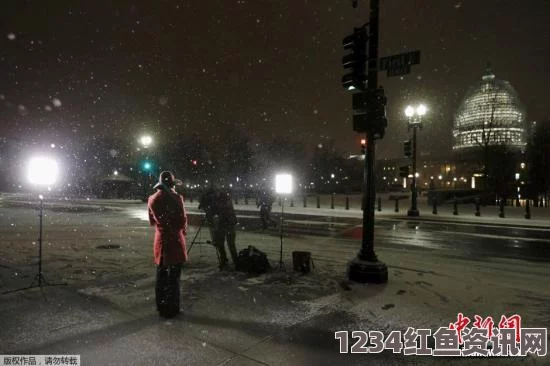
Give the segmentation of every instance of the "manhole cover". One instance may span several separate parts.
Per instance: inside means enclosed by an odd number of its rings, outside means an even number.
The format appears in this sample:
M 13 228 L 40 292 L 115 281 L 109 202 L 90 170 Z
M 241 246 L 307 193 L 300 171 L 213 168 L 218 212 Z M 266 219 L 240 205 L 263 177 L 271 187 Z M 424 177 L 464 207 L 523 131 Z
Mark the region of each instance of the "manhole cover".
M 120 249 L 120 245 L 108 244 L 104 245 L 100 245 L 95 248 L 99 249 Z

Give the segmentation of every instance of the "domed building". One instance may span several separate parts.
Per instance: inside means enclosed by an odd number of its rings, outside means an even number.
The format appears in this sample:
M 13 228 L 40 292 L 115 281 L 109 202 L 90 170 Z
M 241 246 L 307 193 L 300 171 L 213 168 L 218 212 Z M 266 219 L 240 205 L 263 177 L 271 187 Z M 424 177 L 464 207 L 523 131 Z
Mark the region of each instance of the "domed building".
M 420 156 L 417 162 L 417 188 L 428 191 L 428 202 L 450 203 L 455 197 L 473 202 L 473 196 L 479 197 L 482 203 L 495 204 L 497 198 L 512 199 L 519 200 L 524 193 L 527 181 L 524 159 L 524 151 L 527 144 L 529 127 L 526 121 L 526 111 L 516 91 L 509 82 L 496 78 L 489 66 L 480 80 L 468 90 L 454 116 L 452 156 L 439 155 L 431 158 Z M 376 175 L 379 179 L 376 186 L 380 189 L 389 191 L 399 188 L 409 189 L 409 180 L 400 174 L 401 168 L 410 166 L 410 159 L 387 159 L 378 162 Z
M 510 149 L 521 150 L 526 146 L 526 113 L 516 91 L 508 81 L 497 79 L 489 66 L 479 83 L 470 88 L 459 107 L 455 115 L 453 130 L 453 151 L 459 153 L 474 153 L 480 149 L 492 146 L 505 146 Z

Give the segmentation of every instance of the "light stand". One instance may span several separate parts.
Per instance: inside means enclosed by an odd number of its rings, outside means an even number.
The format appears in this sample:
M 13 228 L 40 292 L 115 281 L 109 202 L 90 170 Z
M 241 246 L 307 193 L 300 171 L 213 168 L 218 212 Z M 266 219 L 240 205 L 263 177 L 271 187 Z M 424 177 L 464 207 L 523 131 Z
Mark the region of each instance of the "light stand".
M 38 288 L 42 289 L 43 286 L 66 286 L 68 283 L 59 283 L 51 284 L 47 282 L 42 272 L 42 253 L 43 231 L 43 205 L 44 197 L 41 195 L 39 195 L 40 204 L 39 213 L 39 230 L 38 245 L 39 249 L 38 262 L 38 271 L 30 285 L 27 287 L 22 288 L 3 292 L 3 294 L 6 294 L 21 291 L 38 287 Z M 34 283 L 37 282 L 37 284 Z
M 290 194 L 292 191 L 292 176 L 289 174 L 278 174 L 275 178 L 275 184 L 276 192 L 282 196 L 280 226 L 280 254 L 279 269 L 282 270 L 284 265 L 283 260 L 283 244 L 284 222 L 284 210 L 285 194 Z
M 283 263 L 283 237 L 284 217 L 284 206 L 285 198 L 283 198 L 282 201 L 281 209 L 280 228 L 280 254 L 279 269 L 283 269 L 284 264 Z

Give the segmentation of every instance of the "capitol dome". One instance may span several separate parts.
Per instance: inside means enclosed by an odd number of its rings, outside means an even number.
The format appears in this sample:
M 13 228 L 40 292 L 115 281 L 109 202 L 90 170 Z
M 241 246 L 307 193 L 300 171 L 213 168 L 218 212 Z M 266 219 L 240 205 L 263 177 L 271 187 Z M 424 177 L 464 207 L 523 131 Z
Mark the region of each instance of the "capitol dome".
M 521 149 L 526 145 L 525 126 L 526 117 L 525 110 L 515 90 L 509 82 L 497 79 L 488 67 L 480 82 L 476 85 L 470 88 L 459 107 L 455 115 L 453 129 L 454 142 L 453 151 L 467 151 L 486 146 L 499 146 L 503 145 L 510 148 Z

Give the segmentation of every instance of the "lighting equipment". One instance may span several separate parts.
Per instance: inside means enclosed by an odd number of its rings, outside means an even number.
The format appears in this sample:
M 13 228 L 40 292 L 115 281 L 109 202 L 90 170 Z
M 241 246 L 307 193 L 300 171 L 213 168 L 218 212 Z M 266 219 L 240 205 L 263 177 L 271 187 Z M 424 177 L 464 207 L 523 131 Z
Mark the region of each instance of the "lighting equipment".
M 29 182 L 36 185 L 48 188 L 56 182 L 58 177 L 59 169 L 57 162 L 53 159 L 42 157 L 36 157 L 29 161 L 27 175 Z M 38 271 L 34 278 L 32 283 L 27 287 L 5 292 L 3 293 L 10 293 L 29 289 L 37 287 L 67 285 L 66 283 L 51 284 L 46 281 L 42 271 L 42 253 L 43 231 L 43 208 L 44 196 L 40 193 L 38 196 L 40 204 L 39 209 L 39 228 L 38 247 L 39 251 L 38 258 Z
M 283 195 L 287 195 L 292 193 L 293 183 L 292 176 L 289 174 L 277 174 L 275 178 L 275 189 L 278 194 Z M 282 269 L 283 267 L 283 243 L 284 221 L 284 204 L 285 200 L 283 197 L 281 207 L 280 230 L 280 255 L 279 268 Z

